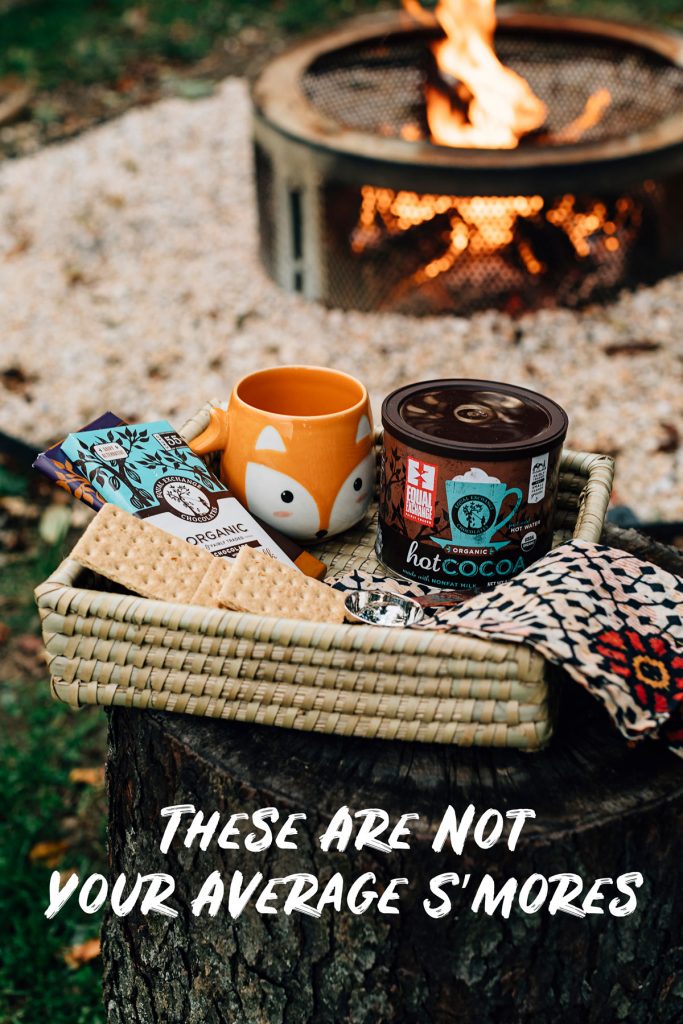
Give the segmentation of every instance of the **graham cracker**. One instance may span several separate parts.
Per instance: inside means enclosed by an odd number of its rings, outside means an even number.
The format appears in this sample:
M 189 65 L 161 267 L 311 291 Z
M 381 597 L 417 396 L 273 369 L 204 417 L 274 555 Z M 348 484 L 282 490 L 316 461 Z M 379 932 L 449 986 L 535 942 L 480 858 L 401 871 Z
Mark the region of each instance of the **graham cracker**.
M 231 573 L 226 577 L 218 594 L 219 605 L 229 609 L 286 618 L 343 623 L 345 610 L 343 595 L 328 586 L 270 557 L 260 550 L 244 545 L 233 563 Z
M 211 564 L 204 573 L 203 577 L 188 603 L 198 605 L 215 608 L 219 607 L 218 595 L 227 576 L 233 572 L 235 562 L 233 559 L 210 555 Z
M 190 546 L 186 541 L 136 517 L 113 504 L 108 503 L 103 506 L 74 547 L 71 556 L 82 565 L 144 597 L 182 603 L 192 603 L 198 591 L 201 604 L 208 603 L 206 588 L 201 586 L 208 574 L 216 584 L 226 570 L 216 571 L 213 563 L 224 561 L 213 556 L 203 548 Z

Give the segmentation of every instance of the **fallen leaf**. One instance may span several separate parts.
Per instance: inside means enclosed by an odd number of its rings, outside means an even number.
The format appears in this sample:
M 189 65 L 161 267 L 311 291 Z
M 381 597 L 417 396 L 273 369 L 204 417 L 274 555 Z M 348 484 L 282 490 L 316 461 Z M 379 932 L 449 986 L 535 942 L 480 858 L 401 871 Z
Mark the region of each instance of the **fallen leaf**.
M 627 341 L 611 344 L 604 347 L 605 354 L 609 356 L 628 355 L 636 355 L 649 353 L 657 351 L 661 348 L 660 343 L 645 339 L 639 340 Z
M 669 423 L 659 423 L 662 438 L 656 449 L 657 452 L 666 453 L 672 453 L 678 450 L 680 443 L 680 435 L 676 425 Z
M 6 643 L 9 638 L 11 634 L 10 628 L 4 623 L 0 621 L 0 646 Z
M 38 843 L 33 846 L 29 853 L 29 858 L 32 863 L 43 863 L 46 867 L 55 868 L 61 861 L 65 853 L 69 847 L 69 842 L 65 839 L 54 841 L 43 841 Z
M 72 969 L 76 969 L 98 957 L 101 951 L 101 944 L 99 938 L 94 938 L 86 941 L 63 950 L 62 955 L 64 962 Z
M 65 266 L 64 270 L 66 281 L 69 287 L 74 287 L 88 283 L 88 279 L 84 269 L 76 264 L 70 263 Z
M 4 257 L 7 261 L 21 255 L 29 249 L 33 240 L 32 236 L 26 232 L 17 235 L 15 243 L 10 249 L 5 252 Z
M 33 105 L 32 114 L 33 119 L 45 126 L 52 124 L 61 120 L 62 112 L 59 107 L 47 102 L 39 102 Z
M 8 392 L 21 395 L 25 397 L 27 394 L 29 386 L 35 379 L 35 377 L 24 372 L 21 367 L 13 366 L 0 372 L 0 383 Z
M 38 530 L 41 539 L 47 544 L 53 546 L 62 542 L 68 533 L 71 523 L 71 507 L 59 504 L 51 504 L 43 513 L 40 520 Z
M 184 79 L 172 79 L 169 86 L 175 96 L 188 100 L 195 100 L 204 98 L 212 95 L 215 89 L 215 84 L 211 80 L 186 78 Z
M 115 83 L 114 88 L 121 93 L 127 93 L 134 89 L 138 84 L 137 79 L 131 75 L 123 75 Z
M 37 519 L 40 513 L 37 504 L 28 500 L 24 497 L 11 495 L 5 495 L 0 497 L 0 508 L 9 515 L 13 519 L 27 520 L 28 519 L 33 520 Z
M 42 654 L 43 650 L 43 642 L 41 637 L 35 634 L 23 634 L 17 638 L 17 646 L 21 653 L 34 656 Z
M 121 19 L 124 25 L 135 33 L 140 34 L 144 33 L 148 24 L 148 11 L 143 7 L 132 7 L 125 11 Z
M 33 89 L 31 85 L 23 85 L 10 93 L 9 95 L 0 100 L 0 125 L 6 125 L 16 120 L 28 105 L 32 98 L 33 94 Z
M 114 209 L 120 209 L 126 205 L 125 197 L 116 193 L 108 193 L 103 196 L 105 202 Z
M 21 551 L 25 545 L 21 531 L 17 530 L 0 530 L 0 549 L 9 552 Z
M 69 780 L 74 783 L 81 783 L 99 788 L 104 785 L 105 775 L 105 771 L 104 766 L 90 768 L 75 768 L 70 771 L 69 776 Z

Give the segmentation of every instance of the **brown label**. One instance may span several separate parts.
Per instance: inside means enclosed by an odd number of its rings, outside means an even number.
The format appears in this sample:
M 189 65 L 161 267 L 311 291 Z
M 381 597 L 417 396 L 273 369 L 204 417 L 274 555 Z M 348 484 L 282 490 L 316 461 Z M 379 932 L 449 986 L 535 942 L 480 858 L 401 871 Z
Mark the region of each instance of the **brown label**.
M 446 458 L 410 448 L 385 431 L 380 483 L 378 554 L 385 565 L 402 576 L 443 589 L 485 590 L 512 577 L 549 550 L 552 539 L 552 519 L 558 483 L 560 447 L 538 455 L 497 462 Z

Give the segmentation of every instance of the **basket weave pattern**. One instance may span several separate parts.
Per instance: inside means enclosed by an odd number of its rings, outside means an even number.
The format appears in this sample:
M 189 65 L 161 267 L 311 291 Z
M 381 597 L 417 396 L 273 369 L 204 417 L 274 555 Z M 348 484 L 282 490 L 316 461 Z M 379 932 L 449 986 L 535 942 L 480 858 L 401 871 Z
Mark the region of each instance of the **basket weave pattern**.
M 525 646 L 423 630 L 401 630 L 373 626 L 320 624 L 160 602 L 83 586 L 84 569 L 69 558 L 36 591 L 54 696 L 73 706 L 95 704 L 157 709 L 321 732 L 368 737 L 535 749 L 547 742 L 552 730 L 553 698 L 542 657 Z M 555 543 L 573 536 L 592 541 L 600 540 L 615 466 L 611 457 L 567 452 L 562 457 Z M 315 550 L 335 575 L 356 568 L 371 572 L 378 570 L 374 549 L 374 520 Z M 208 423 L 208 405 L 182 431 L 190 440 Z M 108 584 L 91 576 L 97 588 Z

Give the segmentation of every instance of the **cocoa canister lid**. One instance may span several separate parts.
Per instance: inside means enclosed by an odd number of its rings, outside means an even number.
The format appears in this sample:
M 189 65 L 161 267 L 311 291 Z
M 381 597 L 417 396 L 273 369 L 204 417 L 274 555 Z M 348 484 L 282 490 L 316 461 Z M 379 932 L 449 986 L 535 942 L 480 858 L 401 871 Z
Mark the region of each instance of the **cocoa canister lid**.
M 467 459 L 489 455 L 491 460 L 531 456 L 551 449 L 564 441 L 568 426 L 568 418 L 564 410 L 552 400 L 531 390 L 513 385 L 489 381 L 460 379 L 443 379 L 419 382 L 399 388 L 386 397 L 382 406 L 382 422 L 385 429 L 397 439 L 412 447 L 434 454 Z

